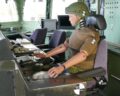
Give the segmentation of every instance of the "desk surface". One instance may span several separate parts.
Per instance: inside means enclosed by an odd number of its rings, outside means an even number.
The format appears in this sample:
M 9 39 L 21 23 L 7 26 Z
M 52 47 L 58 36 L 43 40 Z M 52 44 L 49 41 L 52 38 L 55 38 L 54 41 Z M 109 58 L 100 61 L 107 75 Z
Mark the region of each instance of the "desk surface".
M 62 87 L 75 85 L 80 83 L 84 84 L 85 87 L 86 85 L 86 81 L 81 79 L 76 76 L 70 75 L 66 76 L 65 76 L 54 78 L 45 78 L 47 79 L 43 78 L 45 79 L 39 79 L 41 80 L 26 82 L 29 84 L 27 84 L 30 89 L 35 90 L 46 89 L 59 87 L 60 88 L 61 87 L 62 89 Z

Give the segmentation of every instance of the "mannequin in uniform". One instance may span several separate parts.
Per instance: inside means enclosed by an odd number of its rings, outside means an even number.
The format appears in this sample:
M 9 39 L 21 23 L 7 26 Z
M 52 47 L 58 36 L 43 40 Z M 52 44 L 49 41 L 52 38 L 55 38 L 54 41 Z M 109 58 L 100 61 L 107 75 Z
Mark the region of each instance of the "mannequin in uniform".
M 63 71 L 67 69 L 70 74 L 75 73 L 87 70 L 93 68 L 94 62 L 95 57 L 98 44 L 99 40 L 99 34 L 96 30 L 95 28 L 91 27 L 87 27 L 83 24 L 82 24 L 85 18 L 85 17 L 89 16 L 89 11 L 86 5 L 82 2 L 76 2 L 69 5 L 65 10 L 67 15 L 68 13 L 69 17 L 69 21 L 71 22 L 72 26 L 76 26 L 76 28 L 74 32 L 72 32 L 71 36 L 62 44 L 50 51 L 45 54 L 47 55 L 41 55 L 37 55 L 37 57 L 41 57 L 41 58 L 50 57 L 66 51 L 67 51 L 68 55 L 66 62 L 65 62 L 59 66 L 56 66 L 50 69 L 49 68 L 48 74 L 51 78 L 55 78 L 60 75 Z

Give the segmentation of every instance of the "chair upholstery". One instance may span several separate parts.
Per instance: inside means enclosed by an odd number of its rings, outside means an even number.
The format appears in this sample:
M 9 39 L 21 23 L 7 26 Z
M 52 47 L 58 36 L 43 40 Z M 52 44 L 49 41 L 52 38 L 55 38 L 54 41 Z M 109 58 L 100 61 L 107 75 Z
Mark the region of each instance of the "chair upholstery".
M 101 30 L 105 30 L 107 26 L 105 18 L 101 15 L 90 15 L 92 16 L 88 16 L 85 20 L 86 24 L 86 26 L 94 26 L 96 29 Z
M 55 30 L 57 31 L 54 31 L 52 36 L 49 42 L 49 44 L 43 44 L 39 46 L 39 48 L 46 52 L 51 50 L 61 44 L 64 43 L 65 39 L 66 41 L 66 32 L 62 31 Z M 52 57 L 56 59 L 54 60 L 58 62 L 63 62 L 65 59 L 65 53 L 60 53 L 62 54 L 59 54 L 55 56 Z
M 87 94 L 97 94 L 94 96 L 108 96 L 104 94 L 107 94 L 105 93 L 104 92 L 104 91 L 107 85 L 108 77 L 107 62 L 107 43 L 105 39 L 101 39 L 100 43 L 99 44 L 95 60 L 94 69 L 93 70 L 97 69 L 98 68 L 103 68 L 104 69 L 103 72 L 101 70 L 101 74 L 103 75 L 99 75 L 100 73 L 97 74 L 95 71 L 94 75 L 95 73 L 96 75 L 93 80 L 88 81 L 87 84 L 87 90 L 88 88 Z M 95 90 L 97 91 L 92 91 Z M 92 96 L 94 95 L 89 95 Z M 91 74 L 90 72 L 89 74 Z
M 54 33 L 51 38 L 49 43 L 49 47 L 52 48 L 54 48 L 63 43 L 64 43 L 64 42 L 66 38 L 66 33 L 61 31 L 56 31 L 58 30 L 54 31 Z
M 56 31 L 53 32 L 53 35 L 52 35 L 48 44 L 43 44 L 39 46 L 39 48 L 45 50 L 43 51 L 48 51 L 54 48 L 63 43 L 64 43 L 64 42 L 66 39 L 66 33 L 65 32 L 56 30 Z
M 104 96 L 102 95 L 106 93 L 103 93 L 103 91 L 107 84 L 108 77 L 107 62 L 107 52 L 108 54 L 107 49 L 107 43 L 105 39 L 105 38 L 104 34 L 102 37 L 101 35 L 101 40 L 100 40 L 97 51 L 94 65 L 94 69 L 92 70 L 95 70 L 97 68 L 102 68 L 103 70 L 104 71 L 100 73 L 105 73 L 101 75 L 101 74 L 99 75 L 98 73 L 95 77 L 94 76 L 95 80 L 89 81 L 88 86 L 87 84 L 87 88 L 91 90 L 92 89 L 98 89 L 97 90 L 95 93 L 95 94 L 99 95 L 97 94 L 103 94 L 99 96 Z M 105 18 L 101 15 L 94 15 L 96 16 L 91 16 L 86 19 L 86 26 L 94 26 L 96 29 L 101 31 L 102 29 L 102 31 L 106 29 L 107 25 L 106 24 Z M 93 91 L 93 90 L 92 91 L 92 92 L 90 91 L 87 92 L 90 93 L 88 92 L 93 93 L 94 93 Z
M 101 36 L 101 40 L 100 40 L 96 55 L 94 67 L 95 68 L 101 67 L 105 69 L 106 73 L 105 75 L 106 79 L 108 79 L 107 74 L 108 76 L 107 71 L 107 43 L 105 39 L 105 36 Z M 93 26 L 98 30 L 105 30 L 107 26 L 105 18 L 101 15 L 92 15 L 86 18 L 86 26 Z
M 107 71 L 107 43 L 105 39 L 102 39 L 100 42 L 98 47 L 96 56 L 95 61 L 94 68 L 100 67 L 104 68 L 106 72 L 105 76 L 108 81 L 108 77 L 107 74 L 108 76 Z
M 32 42 L 32 43 L 36 45 L 43 44 L 45 43 L 46 33 L 47 35 L 47 29 L 45 28 L 41 28 L 43 29 L 36 29 L 29 37 L 25 37 Z

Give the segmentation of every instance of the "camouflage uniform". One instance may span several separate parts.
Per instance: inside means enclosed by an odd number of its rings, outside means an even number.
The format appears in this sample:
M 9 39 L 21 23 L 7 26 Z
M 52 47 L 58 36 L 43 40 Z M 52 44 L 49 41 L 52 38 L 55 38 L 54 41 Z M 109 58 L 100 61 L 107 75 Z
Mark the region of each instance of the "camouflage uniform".
M 82 50 L 88 54 L 88 55 L 87 59 L 79 64 L 75 65 L 68 69 L 70 73 L 75 73 L 77 72 L 86 70 L 91 69 L 93 68 L 95 56 L 96 54 L 97 47 L 99 40 L 99 32 L 95 32 L 97 31 L 93 28 L 87 27 L 80 27 L 82 28 L 77 28 L 72 34 L 69 39 L 65 40 L 67 41 L 67 43 L 66 45 L 68 46 L 67 55 L 68 56 L 67 59 L 69 59 L 76 54 Z M 67 14 L 74 14 L 81 17 L 83 19 L 88 16 L 89 16 L 89 11 L 86 5 L 82 2 L 76 2 L 74 3 L 73 3 L 66 8 L 65 10 Z
M 70 73 L 75 73 L 79 71 L 82 71 L 87 70 L 93 68 L 94 61 L 96 53 L 97 47 L 99 40 L 99 33 L 92 29 L 85 27 L 80 28 L 82 29 L 76 30 L 74 31 L 76 32 L 73 32 L 69 39 L 65 40 L 67 41 L 68 48 L 67 53 L 68 53 L 67 57 L 68 55 L 67 59 L 69 59 L 77 53 L 81 51 L 79 50 L 82 50 L 86 52 L 87 52 L 88 56 L 86 60 L 82 62 L 81 63 L 71 67 L 71 68 L 68 69 Z

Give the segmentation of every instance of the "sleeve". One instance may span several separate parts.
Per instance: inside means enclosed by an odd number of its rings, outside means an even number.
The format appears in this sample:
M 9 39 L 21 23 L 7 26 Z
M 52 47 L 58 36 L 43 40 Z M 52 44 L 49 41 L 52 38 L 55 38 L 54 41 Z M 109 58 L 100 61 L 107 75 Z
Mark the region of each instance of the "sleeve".
M 69 45 L 69 38 L 67 38 L 64 43 L 64 46 L 68 47 Z
M 89 55 L 96 49 L 98 44 L 98 39 L 97 41 L 94 37 L 90 37 L 86 39 L 82 45 L 80 49 L 80 51 L 82 51 L 86 53 L 88 55 Z

